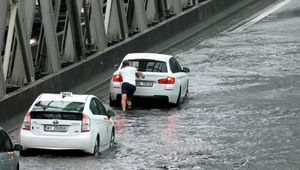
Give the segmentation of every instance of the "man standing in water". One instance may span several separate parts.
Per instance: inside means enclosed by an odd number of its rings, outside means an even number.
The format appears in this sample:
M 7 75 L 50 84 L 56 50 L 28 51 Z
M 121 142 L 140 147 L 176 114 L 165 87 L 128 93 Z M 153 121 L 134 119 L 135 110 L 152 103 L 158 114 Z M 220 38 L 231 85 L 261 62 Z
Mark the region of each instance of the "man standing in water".
M 122 97 L 121 102 L 122 110 L 125 111 L 126 109 L 126 103 L 128 107 L 129 110 L 131 108 L 131 104 L 132 104 L 131 100 L 136 89 L 136 83 L 135 85 L 136 77 L 140 77 L 142 74 L 142 72 L 138 71 L 137 68 L 133 67 L 131 67 L 128 61 L 129 60 L 124 60 L 122 64 L 122 68 L 120 71 L 120 75 L 122 76 L 123 80 L 122 86 L 121 87 Z

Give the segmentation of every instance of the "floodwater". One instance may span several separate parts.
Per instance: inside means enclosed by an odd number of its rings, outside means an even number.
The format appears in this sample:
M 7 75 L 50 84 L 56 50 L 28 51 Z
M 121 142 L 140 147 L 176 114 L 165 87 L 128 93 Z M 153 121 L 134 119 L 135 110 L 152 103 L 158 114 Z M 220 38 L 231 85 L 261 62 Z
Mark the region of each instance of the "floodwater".
M 32 157 L 21 157 L 21 169 L 111 169 L 207 169 L 299 169 L 300 165 L 300 104 L 300 71 L 299 40 L 300 1 L 294 0 L 262 20 L 242 30 L 228 29 L 203 40 L 196 36 L 164 52 L 176 55 L 182 66 L 186 66 L 191 69 L 190 76 L 189 94 L 184 103 L 178 108 L 158 108 L 154 106 L 149 108 L 134 108 L 126 114 L 117 111 L 117 115 L 114 119 L 117 131 L 116 145 L 104 152 L 98 157 L 42 154 Z M 18 131 L 12 133 L 14 141 L 18 141 Z M 103 90 L 93 92 L 99 96 L 103 96 Z M 107 104 L 108 98 L 101 98 Z M 193 42 L 193 47 L 187 42 Z

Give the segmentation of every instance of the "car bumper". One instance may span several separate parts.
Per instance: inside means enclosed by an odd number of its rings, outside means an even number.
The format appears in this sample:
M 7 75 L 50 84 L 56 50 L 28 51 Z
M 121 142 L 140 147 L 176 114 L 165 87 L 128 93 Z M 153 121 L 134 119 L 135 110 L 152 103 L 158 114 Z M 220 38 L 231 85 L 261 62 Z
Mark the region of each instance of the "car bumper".
M 32 133 L 29 131 L 21 130 L 20 137 L 20 142 L 23 147 L 23 150 L 32 149 L 39 149 L 60 150 L 81 150 L 85 152 L 89 152 L 89 153 L 93 151 L 93 145 L 91 133 L 82 133 L 76 136 L 42 136 L 36 135 Z
M 160 102 L 175 103 L 173 104 L 177 103 L 178 94 L 174 94 L 174 92 L 172 91 L 164 91 L 160 92 L 140 92 L 135 93 L 132 100 L 134 101 L 149 102 L 151 101 L 156 102 Z M 111 91 L 110 94 L 110 99 L 113 101 L 120 100 L 121 98 L 121 92 L 119 91 Z

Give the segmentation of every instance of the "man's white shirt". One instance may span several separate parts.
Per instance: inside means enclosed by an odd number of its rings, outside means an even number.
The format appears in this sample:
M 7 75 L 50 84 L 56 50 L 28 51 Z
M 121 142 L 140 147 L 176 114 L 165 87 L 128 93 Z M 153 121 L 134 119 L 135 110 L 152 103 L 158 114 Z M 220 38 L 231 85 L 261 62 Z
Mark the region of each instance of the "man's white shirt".
M 138 72 L 137 68 L 133 67 L 129 67 L 131 66 L 123 68 L 120 71 L 120 75 L 121 75 L 123 79 L 123 83 L 126 82 L 135 86 L 137 84 L 135 83 L 136 77 L 136 73 Z

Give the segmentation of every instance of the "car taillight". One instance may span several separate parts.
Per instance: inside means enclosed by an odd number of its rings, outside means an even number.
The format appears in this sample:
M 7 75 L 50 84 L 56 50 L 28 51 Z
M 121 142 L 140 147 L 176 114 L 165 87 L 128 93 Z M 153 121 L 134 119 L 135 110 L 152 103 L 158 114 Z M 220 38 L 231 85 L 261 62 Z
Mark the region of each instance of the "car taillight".
M 30 113 L 27 113 L 25 116 L 22 127 L 23 130 L 30 130 L 30 124 L 31 118 Z
M 83 114 L 82 121 L 82 128 L 81 132 L 89 132 L 90 130 L 90 119 L 87 115 Z
M 159 79 L 158 82 L 160 84 L 174 84 L 175 82 L 175 78 L 171 77 L 168 77 L 164 79 Z
M 117 74 L 113 76 L 113 81 L 116 82 L 123 82 L 122 76 L 118 74 Z

